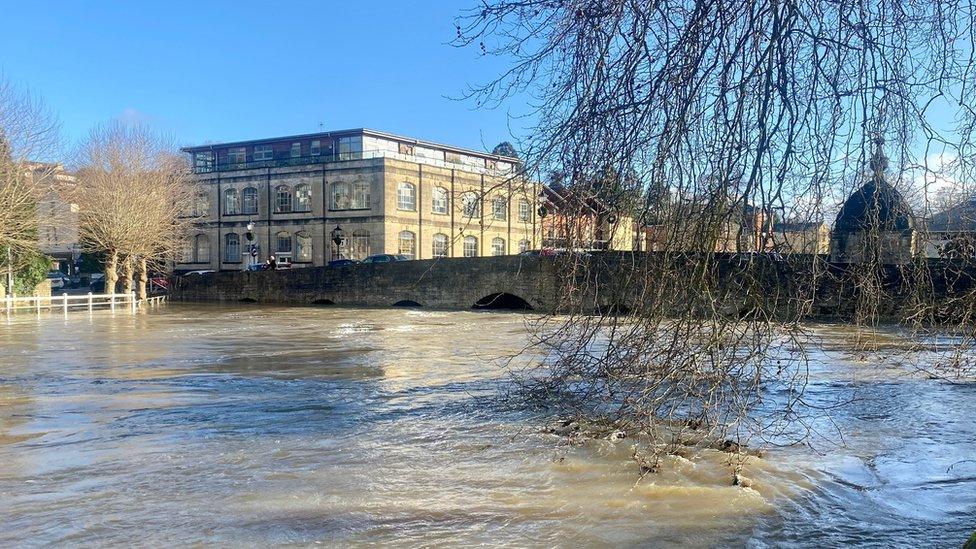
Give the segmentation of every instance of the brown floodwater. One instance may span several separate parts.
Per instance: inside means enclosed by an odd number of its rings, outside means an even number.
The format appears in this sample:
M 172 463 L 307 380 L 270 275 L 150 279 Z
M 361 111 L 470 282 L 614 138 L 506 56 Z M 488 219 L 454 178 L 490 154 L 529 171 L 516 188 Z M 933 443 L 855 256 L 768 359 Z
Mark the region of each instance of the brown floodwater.
M 915 378 L 896 364 L 845 350 L 843 329 L 823 325 L 810 328 L 827 339 L 815 358 L 808 393 L 810 403 L 836 407 L 810 423 L 830 440 L 814 439 L 814 447 L 784 447 L 745 464 L 745 474 L 756 481 L 753 489 L 734 487 L 727 454 L 709 451 L 690 459 L 674 457 L 659 472 L 639 480 L 627 440 L 568 446 L 559 437 L 540 433 L 541 414 L 503 397 L 508 384 L 503 357 L 516 353 L 527 344 L 526 315 L 370 309 L 192 306 L 173 304 L 142 314 L 18 315 L 0 322 L 0 545 L 214 545 L 579 546 L 751 546 L 873 544 L 884 546 L 960 546 L 976 526 L 976 461 L 976 385 Z

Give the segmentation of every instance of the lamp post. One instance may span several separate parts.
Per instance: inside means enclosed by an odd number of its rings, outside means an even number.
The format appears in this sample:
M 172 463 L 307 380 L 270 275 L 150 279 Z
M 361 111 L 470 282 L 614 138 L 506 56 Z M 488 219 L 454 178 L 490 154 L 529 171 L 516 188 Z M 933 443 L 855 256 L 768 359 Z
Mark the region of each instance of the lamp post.
M 333 260 L 341 258 L 341 254 L 340 247 L 343 241 L 343 230 L 338 224 L 331 232 L 332 241 L 335 245 L 335 250 L 333 256 Z
M 245 235 L 246 247 L 243 253 L 248 259 L 242 263 L 244 263 L 244 269 L 246 270 L 257 261 L 257 248 L 254 242 L 254 224 L 252 220 L 248 220 L 246 227 L 247 231 Z

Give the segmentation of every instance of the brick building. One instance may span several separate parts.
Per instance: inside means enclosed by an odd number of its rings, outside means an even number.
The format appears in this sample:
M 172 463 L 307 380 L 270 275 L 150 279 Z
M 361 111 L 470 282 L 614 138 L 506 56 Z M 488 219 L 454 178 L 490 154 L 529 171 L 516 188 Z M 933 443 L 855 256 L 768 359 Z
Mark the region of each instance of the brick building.
M 403 254 L 415 259 L 513 254 L 538 246 L 536 223 L 538 188 L 517 175 L 517 159 L 423 141 L 366 129 L 355 129 L 185 148 L 201 188 L 194 213 L 200 220 L 175 268 L 179 270 L 236 270 L 267 259 L 270 254 L 297 267 L 322 265 L 335 258 L 361 259 L 376 253 Z M 249 222 L 253 224 L 252 241 L 247 240 Z M 334 244 L 335 235 L 341 235 L 339 245 Z

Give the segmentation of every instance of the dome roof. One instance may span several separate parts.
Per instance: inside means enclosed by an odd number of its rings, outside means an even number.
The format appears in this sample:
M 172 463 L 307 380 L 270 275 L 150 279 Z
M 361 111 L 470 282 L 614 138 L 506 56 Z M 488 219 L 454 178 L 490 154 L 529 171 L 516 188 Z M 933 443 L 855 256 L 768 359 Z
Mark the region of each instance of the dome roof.
M 878 177 L 874 177 L 851 195 L 843 205 L 836 219 L 834 230 L 841 233 L 863 231 L 876 227 L 882 231 L 891 231 L 908 232 L 914 228 L 914 217 L 910 206 L 896 189 Z

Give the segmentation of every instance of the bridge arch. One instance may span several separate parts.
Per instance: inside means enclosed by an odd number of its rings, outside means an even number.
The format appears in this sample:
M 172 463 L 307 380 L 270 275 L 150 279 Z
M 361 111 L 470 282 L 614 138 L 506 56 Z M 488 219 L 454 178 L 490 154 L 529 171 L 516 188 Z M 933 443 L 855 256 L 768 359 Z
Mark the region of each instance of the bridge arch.
M 472 307 L 473 309 L 486 310 L 534 310 L 529 302 L 520 296 L 505 292 L 497 292 L 485 296 L 478 300 Z
M 400 300 L 396 302 L 392 305 L 393 307 L 414 308 L 420 308 L 424 306 L 418 302 L 407 299 L 403 299 L 405 300 Z

